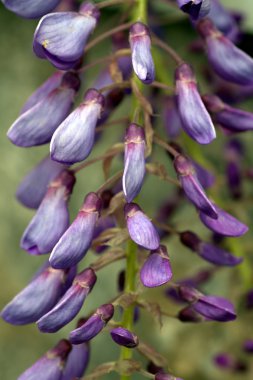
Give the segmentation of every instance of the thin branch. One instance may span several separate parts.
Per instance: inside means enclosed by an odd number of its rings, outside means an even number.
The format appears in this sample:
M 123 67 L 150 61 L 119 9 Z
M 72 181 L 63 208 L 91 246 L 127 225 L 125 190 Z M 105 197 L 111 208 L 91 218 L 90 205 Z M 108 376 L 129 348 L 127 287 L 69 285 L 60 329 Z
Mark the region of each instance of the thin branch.
M 167 143 L 162 139 L 156 135 L 154 137 L 154 142 L 162 147 L 170 153 L 173 157 L 177 157 L 179 154 L 179 152 L 170 145 Z
M 152 40 L 154 43 L 155 44 L 161 48 L 165 51 L 170 55 L 177 65 L 184 63 L 183 59 L 182 59 L 174 49 L 158 38 L 156 35 L 152 34 Z
M 122 170 L 118 172 L 107 180 L 97 191 L 98 194 L 100 194 L 109 187 L 116 182 L 122 177 L 123 172 Z
M 107 61 L 111 61 L 115 59 L 123 56 L 127 56 L 131 54 L 131 50 L 129 49 L 121 49 L 116 52 L 115 53 L 108 56 L 105 56 L 98 59 L 82 67 L 78 70 L 79 73 L 83 72 L 95 66 L 100 64 L 104 64 Z

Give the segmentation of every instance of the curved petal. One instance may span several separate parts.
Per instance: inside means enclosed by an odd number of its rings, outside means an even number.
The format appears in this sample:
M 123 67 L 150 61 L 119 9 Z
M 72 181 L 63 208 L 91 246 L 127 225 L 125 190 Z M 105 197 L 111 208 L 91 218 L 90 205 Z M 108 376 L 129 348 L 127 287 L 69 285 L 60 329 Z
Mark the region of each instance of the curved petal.
M 42 0 L 2 0 L 6 8 L 23 17 L 28 18 L 37 18 L 42 16 L 54 9 L 60 2 L 62 0 L 46 0 L 48 1 Z

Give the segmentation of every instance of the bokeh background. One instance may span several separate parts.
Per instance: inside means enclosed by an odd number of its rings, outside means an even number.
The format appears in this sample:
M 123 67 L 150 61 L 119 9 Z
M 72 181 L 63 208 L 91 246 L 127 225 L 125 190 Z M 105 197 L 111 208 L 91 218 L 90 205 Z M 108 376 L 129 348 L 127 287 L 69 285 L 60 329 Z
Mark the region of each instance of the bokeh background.
M 21 149 L 11 144 L 5 136 L 9 127 L 18 116 L 21 108 L 27 97 L 54 71 L 48 62 L 36 59 L 32 51 L 32 38 L 37 22 L 20 18 L 8 11 L 0 3 L 0 150 L 1 154 L 0 167 L 0 269 L 1 273 L 0 292 L 0 304 L 1 308 L 28 283 L 34 273 L 45 260 L 45 257 L 31 257 L 19 248 L 20 237 L 35 212 L 22 207 L 15 199 L 15 191 L 23 176 L 48 153 L 48 146 L 29 149 Z M 227 374 L 214 367 L 212 360 L 213 356 L 220 351 L 227 351 L 244 358 L 241 348 L 243 341 L 249 337 L 253 338 L 252 312 L 239 314 L 237 321 L 227 324 L 210 323 L 201 325 L 193 325 L 183 324 L 173 319 L 164 319 L 162 329 L 154 323 L 151 329 L 152 319 L 144 311 L 136 327 L 137 333 L 158 350 L 168 357 L 172 372 L 188 380 L 253 379 L 253 368 L 249 361 L 251 368 L 247 374 Z M 61 338 L 66 336 L 74 325 L 74 322 L 56 334 L 50 335 L 39 333 L 36 326 L 14 327 L 0 321 L 0 379 L 13 380 Z M 238 311 L 242 308 L 239 300 L 243 298 L 243 294 L 253 285 L 252 276 L 252 233 L 232 243 L 230 248 L 238 254 L 245 256 L 245 262 L 240 269 L 220 269 L 204 289 L 208 292 L 223 296 L 227 296 L 236 303 Z M 117 275 L 125 263 L 122 262 L 100 272 L 96 286 L 80 314 L 84 314 L 93 308 L 115 296 L 117 289 Z M 186 249 L 181 246 L 174 237 L 167 241 L 174 272 L 174 280 L 194 274 L 199 269 L 212 267 L 202 262 Z M 183 19 L 172 23 L 168 23 L 167 30 L 169 42 L 198 68 L 205 62 L 204 58 L 188 53 L 187 44 L 196 37 L 187 20 Z M 78 174 L 78 179 L 70 205 L 72 219 L 76 213 L 85 194 L 98 188 L 103 178 L 101 168 L 99 164 Z M 159 201 L 168 197 L 172 190 L 170 185 L 151 178 L 146 181 L 139 202 L 151 216 Z M 118 348 L 112 342 L 106 331 L 97 337 L 92 344 L 90 370 L 103 361 L 115 360 L 119 354 Z M 173 221 L 182 228 L 190 228 L 199 232 L 202 237 L 209 237 L 209 232 L 201 226 L 192 207 L 186 203 Z M 244 30 L 253 33 L 253 0 L 223 0 L 224 4 L 245 14 Z M 224 164 L 222 160 L 223 136 L 220 141 L 216 141 L 211 148 L 207 147 L 204 154 L 209 165 L 219 175 L 224 174 Z M 221 199 L 236 215 L 249 224 L 253 225 L 251 201 L 244 206 L 230 201 L 228 193 L 225 188 Z M 96 156 L 122 137 L 122 126 L 108 130 L 95 148 L 92 156 Z M 252 147 L 253 139 L 251 134 L 240 137 L 246 148 L 247 167 L 253 164 Z M 167 310 L 173 313 L 174 309 L 161 291 L 151 290 L 145 295 L 155 300 L 159 298 Z M 117 111 L 118 115 L 129 114 L 130 101 L 126 99 Z M 109 46 L 102 44 L 93 52 L 94 56 L 102 56 Z M 103 20 L 103 30 L 109 27 L 109 16 L 113 15 L 113 11 L 107 11 Z M 169 160 L 157 149 L 154 154 L 170 166 Z M 94 254 L 89 252 L 82 268 L 95 259 Z M 168 82 L 172 80 L 173 66 L 169 60 L 168 69 Z M 253 99 L 243 104 L 244 109 L 253 110 Z M 84 89 L 88 88 L 91 82 L 89 74 L 84 79 Z M 117 375 L 112 374 L 104 379 L 118 379 Z M 133 379 L 141 379 L 141 375 L 134 375 Z M 121 162 L 117 162 L 114 167 L 120 167 Z M 253 47 L 253 34 L 250 40 Z M 215 190 L 211 195 L 215 198 Z M 99 71 L 94 70 L 94 76 Z M 250 195 L 250 185 L 247 190 Z

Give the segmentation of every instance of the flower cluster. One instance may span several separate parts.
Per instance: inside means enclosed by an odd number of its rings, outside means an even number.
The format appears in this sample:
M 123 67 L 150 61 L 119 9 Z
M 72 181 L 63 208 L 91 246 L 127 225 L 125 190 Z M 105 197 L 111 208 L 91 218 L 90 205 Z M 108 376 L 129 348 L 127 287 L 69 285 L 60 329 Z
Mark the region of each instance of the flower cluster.
M 234 268 L 244 262 L 229 245 L 227 237 L 236 238 L 245 235 L 249 227 L 241 220 L 246 216 L 235 209 L 230 215 L 218 194 L 218 180 L 205 164 L 205 147 L 220 139 L 220 133 L 214 126 L 220 127 L 227 139 L 224 147 L 225 175 L 232 200 L 242 198 L 242 182 L 245 177 L 242 166 L 244 151 L 239 139 L 229 135 L 253 130 L 253 113 L 237 108 L 216 90 L 202 95 L 198 83 L 198 74 L 190 63 L 182 59 L 174 49 L 158 37 L 156 26 L 156 10 L 144 0 L 129 1 L 130 11 L 125 14 L 121 0 L 107 0 L 97 3 L 68 1 L 2 0 L 6 8 L 25 18 L 41 18 L 34 33 L 33 50 L 37 57 L 48 61 L 56 70 L 28 99 L 6 135 L 12 143 L 23 148 L 49 144 L 48 154 L 23 180 L 16 191 L 17 199 L 26 207 L 36 210 L 21 238 L 20 247 L 32 256 L 50 255 L 26 287 L 3 308 L 1 315 L 6 322 L 15 325 L 36 324 L 41 333 L 56 333 L 79 315 L 87 297 L 91 297 L 100 269 L 118 260 L 126 259 L 125 269 L 119 276 L 119 294 L 79 319 L 74 329 L 20 376 L 18 380 L 69 380 L 82 377 L 87 369 L 90 353 L 90 341 L 103 331 L 108 331 L 112 341 L 118 345 L 121 351 L 120 359 L 95 368 L 87 379 L 97 378 L 112 371 L 118 372 L 122 379 L 129 379 L 137 373 L 155 380 L 183 380 L 172 373 L 170 360 L 158 353 L 136 334 L 135 325 L 140 317 L 140 312 L 156 310 L 155 319 L 167 318 L 168 314 L 161 304 L 152 305 L 143 295 L 144 289 L 161 287 L 167 301 L 175 303 L 178 308 L 172 317 L 182 322 L 233 322 L 236 318 L 235 306 L 227 299 L 200 289 L 201 285 L 213 277 L 215 270 L 224 267 Z M 239 38 L 240 22 L 216 0 L 178 1 L 166 5 L 188 14 L 192 28 L 201 37 L 198 43 L 201 53 L 206 53 L 209 70 L 218 83 L 248 89 L 253 83 L 253 59 L 236 45 Z M 178 238 L 182 248 L 187 247 L 212 267 L 194 277 L 173 281 L 172 246 L 169 239 L 172 235 Z M 71 222 L 69 215 L 69 202 L 78 174 L 97 161 L 103 161 L 105 180 L 99 188 L 80 196 L 81 207 Z M 161 206 L 151 220 L 142 201 L 142 190 L 152 175 L 176 188 Z M 88 160 L 95 144 L 103 140 L 103 129 L 116 124 L 126 125 L 124 138 L 113 145 L 102 155 Z M 190 220 L 186 230 L 170 220 L 183 203 L 193 206 L 201 227 L 194 233 Z M 104 9 L 108 6 L 113 6 L 120 23 L 89 41 L 94 30 L 102 24 Z M 77 95 L 85 84 L 83 73 L 102 62 L 105 66 L 90 88 L 87 88 L 79 105 Z M 112 45 L 110 54 L 97 60 L 89 60 L 89 50 L 110 36 Z M 174 87 L 163 81 L 162 63 L 167 54 L 174 60 Z M 218 366 L 236 371 L 241 363 L 223 353 L 214 359 Z M 156 161 L 154 151 L 156 146 L 168 152 L 171 177 L 166 166 Z M 129 97 L 133 99 L 131 111 L 127 102 L 123 103 L 124 118 L 111 120 L 112 116 L 122 102 Z M 113 158 L 124 152 L 124 160 L 118 160 L 122 168 L 111 176 Z M 85 264 L 85 255 L 99 254 L 94 262 L 81 271 L 78 267 L 81 261 Z M 145 368 L 133 357 L 136 350 L 152 363 Z M 163 138 L 156 126 L 156 115 L 162 115 L 164 127 Z M 253 351 L 253 341 L 246 341 L 244 348 L 248 353 Z M 200 237 L 206 227 L 213 237 Z M 193 155 L 197 147 L 201 147 L 199 155 Z M 156 94 L 163 102 L 155 103 Z M 154 191 L 160 199 L 158 186 Z M 201 164 L 194 159 L 199 156 Z

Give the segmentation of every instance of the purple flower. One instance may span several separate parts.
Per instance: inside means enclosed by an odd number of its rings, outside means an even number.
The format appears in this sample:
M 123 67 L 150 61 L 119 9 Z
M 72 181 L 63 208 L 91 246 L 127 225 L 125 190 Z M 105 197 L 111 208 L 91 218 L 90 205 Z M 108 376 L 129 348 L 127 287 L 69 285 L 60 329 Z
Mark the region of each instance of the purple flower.
M 235 311 L 233 305 L 229 301 L 224 298 L 215 296 L 204 296 L 204 295 L 199 298 L 197 302 L 192 305 L 193 309 L 197 312 L 210 320 L 218 321 L 223 322 L 227 322 L 235 320 L 236 316 Z
M 225 103 L 219 98 L 213 95 L 204 95 L 203 100 L 207 108 L 214 116 L 216 122 L 224 128 L 230 131 L 235 133 L 253 130 L 253 113 L 245 111 L 240 109 L 234 108 L 229 105 Z
M 49 155 L 37 164 L 24 178 L 17 189 L 16 196 L 20 203 L 29 208 L 37 209 L 46 193 L 49 183 L 59 175 L 59 174 L 67 167 L 50 159 Z
M 135 243 L 145 248 L 151 250 L 157 250 L 160 244 L 160 239 L 157 231 L 152 223 L 148 217 L 146 216 L 138 205 L 134 203 L 130 203 L 125 205 L 124 211 L 127 224 L 128 231 L 131 238 Z
M 139 193 L 141 189 L 143 182 L 145 174 L 145 137 L 144 130 L 136 124 L 131 124 L 126 131 L 125 142 L 124 174 L 123 172 L 122 185 L 124 194 L 127 202 L 131 202 Z
M 171 280 L 172 276 L 172 271 L 168 254 L 167 249 L 163 244 L 156 250 L 151 252 L 149 256 L 142 267 L 140 273 L 140 278 L 143 285 L 147 287 L 155 287 L 160 286 L 166 283 Z
M 237 23 L 234 16 L 226 9 L 224 7 L 220 2 L 219 0 L 213 0 L 210 2 L 211 8 L 210 6 L 210 11 L 208 14 L 208 18 L 212 20 L 212 21 L 219 30 L 231 40 L 235 40 L 238 36 L 238 32 L 239 32 L 238 28 Z
M 100 13 L 96 6 L 91 3 L 84 3 L 81 7 L 79 13 L 75 12 L 61 12 L 48 14 L 41 19 L 36 29 L 34 36 L 33 48 L 36 55 L 40 58 L 47 59 L 56 67 L 61 70 L 67 70 L 75 67 L 75 66 L 79 61 L 83 54 L 86 42 L 96 26 Z
M 215 205 L 215 209 L 218 215 L 218 219 L 213 219 L 209 217 L 209 216 L 202 212 L 200 212 L 200 218 L 204 225 L 211 230 L 218 233 L 218 234 L 230 237 L 238 237 L 243 235 L 248 231 L 248 227 L 244 224 L 226 212 Z
M 66 279 L 66 273 L 62 270 L 56 270 L 45 265 L 41 272 L 37 274 L 27 286 L 8 304 L 5 307 L 1 313 L 2 318 L 7 322 L 16 325 L 23 325 L 35 322 L 39 318 L 50 310 L 56 303 L 62 295 Z
M 8 131 L 7 135 L 13 144 L 22 147 L 28 147 L 40 145 L 47 143 L 50 141 L 53 134 L 57 128 L 68 115 L 72 107 L 76 91 L 79 89 L 80 81 L 77 75 L 73 73 L 67 73 L 62 79 L 61 86 L 51 92 L 39 102 L 22 114 L 12 125 Z
M 198 19 L 206 16 L 209 12 L 211 7 L 210 2 L 210 0 L 176 0 L 179 7 L 183 12 L 188 13 L 193 20 L 197 20 Z
M 230 253 L 212 244 L 201 241 L 198 236 L 190 231 L 185 231 L 180 233 L 180 239 L 183 244 L 189 248 L 197 253 L 203 259 L 216 265 L 225 266 L 236 266 L 242 262 L 243 258 L 239 258 L 234 256 Z
M 188 199 L 200 210 L 212 218 L 217 220 L 218 215 L 213 205 L 206 195 L 203 188 L 200 183 L 197 176 L 193 165 L 189 159 L 182 155 L 178 155 L 174 161 L 174 166 L 176 171 L 178 175 L 178 178 Z
M 38 87 L 32 95 L 28 98 L 21 111 L 21 114 L 27 111 L 45 98 L 54 90 L 58 88 L 61 84 L 62 78 L 64 74 L 64 72 L 60 72 L 56 71 L 58 72 L 53 73 L 42 85 Z
M 36 255 L 42 254 L 50 252 L 68 227 L 69 223 L 69 215 L 67 205 L 68 200 L 72 191 L 75 181 L 73 173 L 64 170 L 56 179 L 51 182 L 47 191 L 35 215 L 26 229 L 21 240 L 21 247 L 31 254 Z
M 97 335 L 106 325 L 113 316 L 114 312 L 114 308 L 112 304 L 105 304 L 100 306 L 92 316 L 80 327 L 76 329 L 71 332 L 69 338 L 72 344 L 78 344 L 89 341 Z
M 155 75 L 155 71 L 153 59 L 151 53 L 151 42 L 150 33 L 148 27 L 144 24 L 140 22 L 136 22 L 131 26 L 130 31 L 129 40 L 131 49 L 132 57 L 132 63 L 134 71 L 137 76 L 143 83 L 148 84 L 153 83 Z
M 137 336 L 133 333 L 126 329 L 122 327 L 119 327 L 112 329 L 110 332 L 112 338 L 114 342 L 121 346 L 123 346 L 129 348 L 134 348 L 138 345 L 139 341 Z
M 205 321 L 206 319 L 198 314 L 193 308 L 192 306 L 187 306 L 179 311 L 177 317 L 181 322 L 186 323 L 197 323 Z
M 63 370 L 63 374 L 61 378 L 61 380 L 71 380 L 75 378 L 81 378 L 84 374 L 89 362 L 90 352 L 89 344 L 85 343 L 81 343 L 83 344 L 73 346 L 71 351 L 69 355 L 65 366 Z
M 253 83 L 253 59 L 248 55 L 237 47 L 215 27 L 212 21 L 208 19 L 204 19 L 199 22 L 197 27 L 199 32 L 205 41 L 207 51 L 208 59 L 217 75 L 228 81 L 241 85 L 249 85 Z
M 84 102 L 66 118 L 53 135 L 50 147 L 51 156 L 53 160 L 68 164 L 72 164 L 84 160 L 90 153 L 94 144 L 95 128 L 102 111 L 104 104 L 104 96 L 94 89 L 90 89 L 85 93 Z
M 248 339 L 244 342 L 243 346 L 243 350 L 247 353 L 248 353 L 252 354 L 253 352 L 253 339 Z
M 46 14 L 52 10 L 58 5 L 61 0 L 46 0 L 48 1 L 42 0 L 2 0 L 2 2 L 5 6 L 5 7 L 18 15 L 19 15 L 25 18 L 37 18 L 42 16 Z
M 81 308 L 87 296 L 92 289 L 95 283 L 97 278 L 94 271 L 90 268 L 83 271 L 75 277 L 72 285 L 64 295 L 59 301 L 54 308 L 50 310 L 47 314 L 43 315 L 37 322 L 39 329 L 43 332 L 52 333 L 57 331 L 67 324 L 77 315 Z
M 215 130 L 211 118 L 204 105 L 199 94 L 195 77 L 191 68 L 188 64 L 182 63 L 177 69 L 175 73 L 176 83 L 176 90 L 178 110 L 184 130 L 194 140 L 201 144 L 209 144 L 216 136 Z
M 83 205 L 76 218 L 60 239 L 54 248 L 50 256 L 50 264 L 55 268 L 68 268 L 78 263 L 86 254 L 91 244 L 94 234 L 95 226 L 98 219 L 101 207 L 101 200 L 96 193 L 89 193 L 85 198 Z
M 208 170 L 195 161 L 193 160 L 191 160 L 195 170 L 198 180 L 204 189 L 209 189 L 207 188 L 212 187 L 215 181 L 215 178 L 213 174 Z
M 177 138 L 180 133 L 182 126 L 181 120 L 176 106 L 176 101 L 175 97 L 166 97 L 163 112 L 163 117 L 165 130 L 167 134 L 170 139 L 174 139 Z
M 63 369 L 67 360 L 69 354 L 71 350 L 71 344 L 66 340 L 61 340 L 54 348 L 48 351 L 37 361 L 21 375 L 18 378 L 18 380 L 62 380 Z
M 219 368 L 224 369 L 234 369 L 235 364 L 235 360 L 234 357 L 233 357 L 227 353 L 220 353 L 216 355 L 213 360 L 214 360 L 214 362 Z

